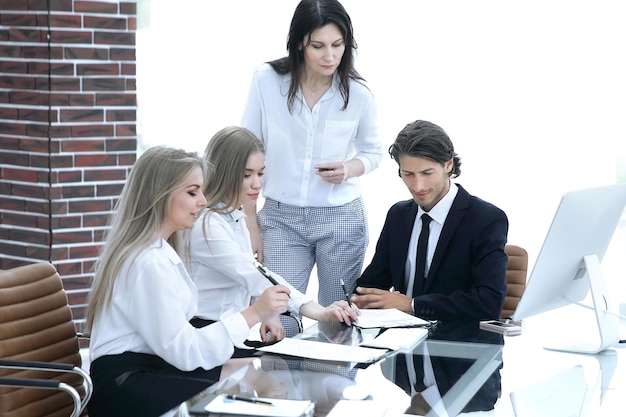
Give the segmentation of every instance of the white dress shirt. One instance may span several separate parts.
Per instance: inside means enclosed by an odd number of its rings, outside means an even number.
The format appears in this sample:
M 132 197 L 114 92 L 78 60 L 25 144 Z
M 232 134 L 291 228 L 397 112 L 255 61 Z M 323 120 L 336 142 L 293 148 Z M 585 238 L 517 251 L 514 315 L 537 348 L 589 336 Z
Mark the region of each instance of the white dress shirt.
M 427 276 L 444 223 L 453 203 L 458 191 L 457 185 L 450 180 L 450 188 L 447 194 L 427 213 L 432 219 L 429 225 L 429 235 L 426 258 L 425 272 L 425 276 Z M 411 237 L 409 243 L 408 254 L 405 266 L 405 275 L 408 283 L 407 288 L 407 295 L 412 297 L 416 264 L 417 245 L 421 229 L 422 222 L 421 218 L 422 214 L 426 213 L 422 208 L 418 206 L 418 210 L 413 227 Z
M 133 352 L 157 355 L 180 370 L 190 371 L 199 367 L 211 369 L 226 362 L 234 352 L 234 345 L 241 346 L 250 332 L 245 318 L 238 312 L 223 315 L 218 322 L 200 329 L 194 328 L 188 321 L 196 314 L 197 300 L 197 290 L 183 266 L 182 260 L 165 240 L 159 239 L 147 248 L 140 251 L 123 265 L 116 279 L 111 301 L 95 319 L 90 340 L 90 361 L 102 356 Z
M 188 234 L 183 246 L 188 253 L 183 254 L 187 269 L 199 291 L 198 311 L 197 316 L 204 319 L 215 320 L 229 310 L 240 311 L 249 306 L 252 296 L 258 296 L 272 285 L 259 271 L 255 266 L 250 237 L 245 221 L 245 214 L 240 209 L 228 214 L 221 214 L 205 209 Z M 289 309 L 297 314 L 302 305 L 312 301 L 311 297 L 301 293 L 276 273 L 271 274 L 276 280 L 290 289 Z
M 291 114 L 287 105 L 287 94 L 292 76 L 277 74 L 269 64 L 264 64 L 254 74 L 241 124 L 253 132 L 266 146 L 266 178 L 262 195 L 280 202 L 301 207 L 320 207 L 339 206 L 354 200 L 362 194 L 359 177 L 353 177 L 338 185 L 325 182 L 316 173 L 314 167 L 316 163 L 344 161 L 357 158 L 364 164 L 366 174 L 375 169 L 382 159 L 383 149 L 379 138 L 375 100 L 370 90 L 360 82 L 350 81 L 349 104 L 345 110 L 341 110 L 344 104 L 339 88 L 337 75 L 330 87 L 311 110 L 299 91 L 296 96 Z

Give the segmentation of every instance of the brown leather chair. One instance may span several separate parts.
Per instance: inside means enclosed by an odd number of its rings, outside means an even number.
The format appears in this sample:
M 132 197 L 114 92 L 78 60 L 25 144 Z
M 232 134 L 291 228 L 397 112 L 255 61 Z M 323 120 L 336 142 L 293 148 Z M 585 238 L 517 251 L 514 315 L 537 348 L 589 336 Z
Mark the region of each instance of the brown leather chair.
M 518 246 L 509 244 L 505 246 L 505 251 L 508 255 L 508 259 L 506 275 L 507 279 L 507 292 L 505 301 L 501 316 L 501 318 L 510 318 L 515 310 L 525 288 L 527 276 L 528 262 L 528 254 L 526 250 Z
M 61 417 L 86 415 L 85 408 L 91 394 L 92 387 L 89 375 L 81 369 L 81 359 L 77 334 L 61 279 L 53 265 L 48 263 L 36 263 L 0 272 L 0 414 L 4 417 Z

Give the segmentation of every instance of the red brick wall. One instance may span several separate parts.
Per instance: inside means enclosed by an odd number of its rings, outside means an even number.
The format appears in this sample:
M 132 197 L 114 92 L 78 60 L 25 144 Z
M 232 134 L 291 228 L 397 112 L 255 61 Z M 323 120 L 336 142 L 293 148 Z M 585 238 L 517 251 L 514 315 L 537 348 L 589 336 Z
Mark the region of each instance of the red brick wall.
M 82 320 L 93 267 L 109 216 L 136 156 L 136 67 L 135 56 L 136 4 L 134 0 L 117 1 L 39 0 L 0 0 L 0 270 L 37 261 L 50 261 L 56 266 L 63 280 L 76 320 Z

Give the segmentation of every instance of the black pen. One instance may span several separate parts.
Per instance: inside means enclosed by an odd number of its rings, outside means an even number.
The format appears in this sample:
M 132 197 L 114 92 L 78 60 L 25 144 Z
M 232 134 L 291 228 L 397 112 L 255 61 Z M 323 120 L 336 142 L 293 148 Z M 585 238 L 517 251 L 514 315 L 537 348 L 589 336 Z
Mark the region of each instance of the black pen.
M 274 285 L 280 285 L 276 280 L 271 274 L 267 268 L 259 262 L 255 260 L 254 259 L 254 264 L 256 268 L 260 271 L 262 275 L 266 278 Z M 291 298 L 289 295 L 287 297 Z
M 340 283 L 345 296 L 345 298 L 349 306 L 354 310 L 354 308 L 350 300 L 350 298 L 345 286 L 345 284 L 342 278 L 340 278 Z M 363 341 L 361 330 L 358 326 L 354 325 L 355 328 L 356 326 L 359 342 L 359 343 Z
M 271 402 L 263 400 L 256 398 L 242 396 L 236 395 L 232 394 L 234 395 L 224 395 L 224 397 L 231 400 L 240 401 L 256 404 L 261 405 L 270 406 L 275 405 Z
M 346 289 L 345 284 L 342 278 L 340 278 L 340 283 L 345 296 L 345 298 L 349 306 L 352 308 L 352 303 L 351 303 L 349 295 Z

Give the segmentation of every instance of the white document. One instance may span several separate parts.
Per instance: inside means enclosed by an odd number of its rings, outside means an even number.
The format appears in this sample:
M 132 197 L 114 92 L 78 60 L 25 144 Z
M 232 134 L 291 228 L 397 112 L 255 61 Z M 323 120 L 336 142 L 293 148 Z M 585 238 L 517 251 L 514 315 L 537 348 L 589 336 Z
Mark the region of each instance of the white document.
M 406 327 L 427 326 L 431 324 L 430 322 L 410 314 L 406 313 L 394 308 L 390 309 L 360 309 L 361 313 L 355 325 L 362 328 L 383 328 Z
M 265 352 L 318 360 L 338 362 L 363 363 L 369 363 L 374 362 L 382 357 L 386 354 L 386 350 L 364 347 L 321 342 L 317 341 L 296 339 L 292 338 L 286 338 L 275 344 L 258 348 L 258 350 Z
M 210 413 L 221 414 L 229 414 L 253 416 L 286 417 L 290 417 L 311 416 L 314 410 L 314 403 L 308 400 L 289 400 L 281 399 L 259 398 L 261 400 L 271 402 L 273 405 L 266 405 L 228 399 L 222 395 L 218 395 L 210 403 L 205 406 L 205 410 Z
M 388 329 L 377 337 L 373 339 L 364 341 L 359 344 L 360 346 L 378 348 L 384 348 L 392 350 L 407 349 L 414 347 L 427 337 L 428 333 L 428 329 L 421 327 L 411 327 L 409 328 L 392 328 Z

